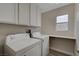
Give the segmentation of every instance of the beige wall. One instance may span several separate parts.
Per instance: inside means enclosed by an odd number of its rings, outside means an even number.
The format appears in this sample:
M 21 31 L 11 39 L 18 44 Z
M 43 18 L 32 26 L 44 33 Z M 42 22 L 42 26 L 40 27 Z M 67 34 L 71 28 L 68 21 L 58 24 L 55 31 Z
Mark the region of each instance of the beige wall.
M 74 37 L 74 4 L 72 4 L 58 8 L 54 10 L 52 10 L 42 14 L 42 33 L 44 34 L 48 34 L 59 35 L 71 37 Z M 56 16 L 63 15 L 64 14 L 68 14 L 69 16 L 69 20 L 68 27 L 69 25 L 68 30 L 69 31 L 56 31 Z
M 49 11 L 42 14 L 42 25 L 41 32 L 44 34 L 56 35 L 59 36 L 57 35 L 62 36 L 75 37 L 74 31 L 75 33 L 74 28 L 75 22 L 74 15 L 75 11 L 74 13 L 75 4 L 72 4 L 65 6 Z M 76 51 L 75 48 L 75 41 L 73 40 L 64 39 L 60 39 L 56 38 L 55 41 L 53 38 L 50 44 L 51 46 L 51 48 L 55 48 L 59 50 L 71 53 L 73 55 L 75 55 L 74 51 L 75 52 Z M 69 16 L 68 30 L 69 31 L 56 31 L 56 16 L 63 15 L 64 14 L 68 14 Z
M 31 29 L 33 30 L 31 31 L 40 31 L 40 28 L 34 27 L 21 26 L 16 25 L 4 24 L 0 24 L 0 55 L 2 55 L 3 47 L 3 45 L 5 41 L 5 37 L 9 34 L 19 33 L 23 33 L 30 28 Z
M 76 51 L 79 51 L 79 3 L 76 3 L 75 6 L 75 35 L 77 39 L 76 40 L 76 45 L 75 50 L 76 48 L 75 54 L 79 56 L 79 52 Z

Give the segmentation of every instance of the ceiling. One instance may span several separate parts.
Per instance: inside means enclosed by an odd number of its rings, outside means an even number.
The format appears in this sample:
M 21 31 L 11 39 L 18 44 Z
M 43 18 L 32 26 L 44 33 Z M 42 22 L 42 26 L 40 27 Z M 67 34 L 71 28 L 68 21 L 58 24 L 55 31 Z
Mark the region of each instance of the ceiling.
M 38 3 L 38 4 L 41 9 L 42 14 L 43 13 L 48 11 L 51 10 L 64 6 L 70 4 L 68 3 Z

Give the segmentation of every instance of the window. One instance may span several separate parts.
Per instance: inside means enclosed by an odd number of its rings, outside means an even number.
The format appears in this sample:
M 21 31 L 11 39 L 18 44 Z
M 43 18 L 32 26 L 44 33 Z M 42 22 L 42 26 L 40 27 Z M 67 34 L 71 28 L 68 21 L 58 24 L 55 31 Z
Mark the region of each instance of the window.
M 68 14 L 64 14 L 66 15 L 57 16 L 56 19 L 56 31 L 68 31 Z

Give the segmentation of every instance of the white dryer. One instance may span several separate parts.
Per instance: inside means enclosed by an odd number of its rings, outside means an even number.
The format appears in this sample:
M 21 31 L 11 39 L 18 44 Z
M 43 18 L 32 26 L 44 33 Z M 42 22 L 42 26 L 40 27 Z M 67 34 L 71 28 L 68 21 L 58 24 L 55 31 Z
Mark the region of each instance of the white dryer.
M 48 35 L 44 35 L 39 32 L 33 32 L 32 34 L 33 38 L 35 38 L 41 40 L 42 47 L 42 51 L 40 52 L 42 52 L 42 56 L 47 56 L 49 52 L 49 36 Z
M 11 55 L 12 56 L 16 55 L 14 56 L 41 56 L 41 41 L 36 39 L 32 38 L 29 37 L 29 34 L 28 34 L 24 33 L 26 34 L 21 34 L 11 35 L 7 36 L 4 48 L 5 54 L 5 55 L 9 55 L 10 56 Z

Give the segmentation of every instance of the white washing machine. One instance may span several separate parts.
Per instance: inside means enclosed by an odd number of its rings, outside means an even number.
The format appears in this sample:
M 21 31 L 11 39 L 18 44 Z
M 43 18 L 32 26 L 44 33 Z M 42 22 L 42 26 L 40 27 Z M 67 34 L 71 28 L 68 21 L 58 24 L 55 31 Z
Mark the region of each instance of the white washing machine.
M 40 52 L 42 52 L 42 56 L 47 56 L 49 52 L 49 36 L 47 35 L 40 34 L 40 32 L 33 32 L 32 35 L 34 38 L 41 40 L 42 47 L 42 51 Z
M 7 36 L 6 41 L 4 48 L 5 55 L 11 56 L 9 55 L 14 56 L 41 56 L 41 41 L 36 39 L 32 38 L 29 37 L 29 34 L 28 34 L 24 33 L 26 34 L 21 34 L 11 35 Z

